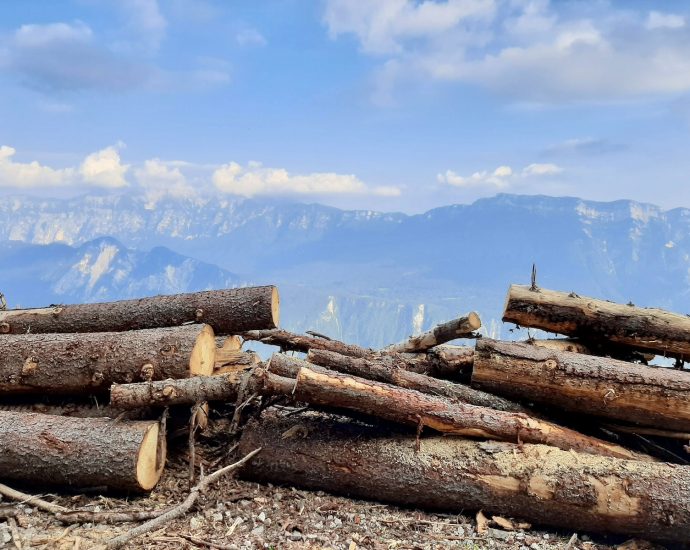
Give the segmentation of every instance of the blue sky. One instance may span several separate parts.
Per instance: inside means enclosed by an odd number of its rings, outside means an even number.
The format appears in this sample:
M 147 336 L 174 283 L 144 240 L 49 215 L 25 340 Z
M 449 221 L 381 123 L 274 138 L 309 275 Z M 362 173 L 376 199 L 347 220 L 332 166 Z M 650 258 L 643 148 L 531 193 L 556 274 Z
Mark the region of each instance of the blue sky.
M 235 1 L 173 0 L 92 0 L 19 2 L 0 0 L 0 194 L 64 195 L 85 192 L 144 192 L 154 197 L 217 193 L 244 196 L 277 196 L 338 206 L 414 212 L 504 192 L 577 196 L 599 200 L 629 198 L 669 207 L 690 205 L 690 6 L 687 2 L 499 0 L 414 1 L 410 0 Z

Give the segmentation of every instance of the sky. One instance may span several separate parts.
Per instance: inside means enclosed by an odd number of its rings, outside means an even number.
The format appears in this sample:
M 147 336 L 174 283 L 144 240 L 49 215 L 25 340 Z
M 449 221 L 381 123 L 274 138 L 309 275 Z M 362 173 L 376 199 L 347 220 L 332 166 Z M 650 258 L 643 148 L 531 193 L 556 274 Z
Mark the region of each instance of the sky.
M 633 199 L 670 208 L 690 205 L 690 3 L 681 1 L 519 0 L 268 0 L 264 1 L 160 0 L 35 0 L 31 2 L 0 1 L 0 195 L 64 196 L 82 193 L 145 193 L 152 197 L 205 195 L 276 197 L 353 208 L 418 212 L 441 205 L 470 202 L 499 193 L 566 195 L 595 200 Z

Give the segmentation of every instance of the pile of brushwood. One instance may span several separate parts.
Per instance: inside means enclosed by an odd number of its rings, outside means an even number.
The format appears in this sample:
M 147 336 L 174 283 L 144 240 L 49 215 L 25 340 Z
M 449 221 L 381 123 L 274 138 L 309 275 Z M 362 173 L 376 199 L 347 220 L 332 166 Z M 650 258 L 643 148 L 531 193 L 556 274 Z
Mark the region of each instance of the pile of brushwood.
M 690 374 L 682 368 L 690 352 L 690 318 L 660 310 L 624 305 L 539 288 L 535 285 L 510 287 L 503 320 L 563 337 L 510 342 L 480 337 L 481 320 L 473 312 L 381 350 L 367 349 L 313 333 L 301 335 L 278 329 L 278 297 L 275 287 L 243 288 L 118 302 L 0 311 L 0 478 L 40 487 L 51 485 L 146 492 L 154 488 L 165 466 L 166 434 L 185 432 L 190 459 L 190 480 L 194 477 L 194 434 L 209 424 L 208 410 L 231 405 L 227 440 L 238 439 L 239 461 L 201 478 L 184 502 L 161 513 L 85 512 L 60 508 L 50 510 L 62 521 L 145 521 L 103 544 L 115 548 L 190 511 L 203 488 L 236 468 L 247 479 L 325 491 L 423 509 L 449 511 L 476 510 L 574 530 L 620 534 L 669 543 L 690 541 Z M 242 347 L 244 341 L 256 341 L 281 348 L 266 362 Z M 25 500 L 33 497 L 2 485 L 0 491 L 5 497 Z M 474 346 L 448 346 L 455 339 L 468 339 Z M 662 356 L 669 366 L 653 366 L 656 356 Z M 50 502 L 32 499 L 46 510 Z

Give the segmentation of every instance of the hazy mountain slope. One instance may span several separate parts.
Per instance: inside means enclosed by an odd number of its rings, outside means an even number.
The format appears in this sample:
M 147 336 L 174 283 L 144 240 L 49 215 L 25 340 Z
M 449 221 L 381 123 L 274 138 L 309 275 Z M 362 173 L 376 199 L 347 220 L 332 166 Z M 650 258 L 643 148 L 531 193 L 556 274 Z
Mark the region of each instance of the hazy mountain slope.
M 452 205 L 414 216 L 341 210 L 314 204 L 297 204 L 266 200 L 163 200 L 154 206 L 137 196 L 90 196 L 67 200 L 12 199 L 0 203 L 0 243 L 19 254 L 9 263 L 0 256 L 0 291 L 19 268 L 24 281 L 45 280 L 52 291 L 90 300 L 242 283 L 278 283 L 283 297 L 283 326 L 297 330 L 313 329 L 367 345 L 382 345 L 470 309 L 478 309 L 491 333 L 497 334 L 504 296 L 509 282 L 528 282 L 532 261 L 537 263 L 539 284 L 641 305 L 657 305 L 683 312 L 690 311 L 690 211 L 686 209 L 666 210 L 629 201 L 599 203 L 570 198 L 501 195 L 469 205 Z M 115 257 L 129 259 L 129 268 L 114 268 L 91 285 L 94 266 L 108 262 L 110 240 L 101 241 L 83 266 L 84 244 L 103 235 L 113 236 L 126 247 L 147 250 L 161 245 L 201 261 L 180 257 L 171 264 L 164 252 L 126 252 Z M 56 271 L 46 259 L 22 256 L 20 243 L 67 243 L 80 250 L 52 244 L 51 252 L 71 266 L 66 272 Z M 27 285 L 17 294 L 25 300 Z M 241 273 L 241 280 L 228 274 Z

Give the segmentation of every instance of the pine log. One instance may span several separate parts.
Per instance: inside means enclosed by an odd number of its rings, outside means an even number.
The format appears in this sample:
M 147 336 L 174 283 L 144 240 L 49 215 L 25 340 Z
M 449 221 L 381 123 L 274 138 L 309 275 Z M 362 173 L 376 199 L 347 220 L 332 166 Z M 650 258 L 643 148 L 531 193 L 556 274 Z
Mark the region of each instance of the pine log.
M 531 339 L 524 342 L 525 343 L 540 347 L 557 351 L 567 351 L 577 353 L 593 355 L 592 349 L 576 339 L 570 338 L 552 338 L 550 339 Z
M 568 351 L 578 353 L 608 357 L 628 361 L 642 362 L 646 364 L 655 358 L 655 354 L 637 351 L 625 346 L 613 345 L 609 342 L 605 343 L 599 342 L 584 342 L 575 338 L 553 338 L 551 339 L 532 339 L 525 341 L 525 343 L 558 351 Z
M 0 337 L 0 394 L 40 393 L 60 395 L 86 395 L 107 390 L 112 383 L 124 383 L 147 379 L 186 378 L 192 375 L 207 375 L 212 373 L 215 356 L 215 342 L 211 326 L 196 324 L 186 326 L 123 332 L 74 334 L 66 333 L 7 335 Z
M 293 351 L 305 353 L 310 349 L 322 349 L 336 352 L 345 355 L 356 357 L 363 357 L 371 354 L 373 350 L 354 345 L 348 344 L 335 340 L 302 335 L 279 329 L 272 330 L 253 330 L 245 332 L 242 335 L 245 340 L 258 341 L 268 345 L 272 345 L 280 347 L 282 351 Z
M 0 478 L 41 485 L 46 484 L 71 486 L 77 488 L 101 486 L 122 490 L 149 491 L 158 482 L 165 462 L 165 436 L 158 421 L 117 421 L 99 418 L 84 419 L 29 413 L 0 412 Z
M 296 380 L 286 379 L 266 371 L 262 375 L 264 392 L 291 396 L 295 400 L 325 407 L 349 410 L 420 429 L 426 426 L 443 433 L 509 441 L 543 443 L 562 448 L 606 456 L 630 458 L 641 458 L 627 449 L 524 414 L 500 411 L 453 401 L 390 385 L 344 374 L 318 372 L 310 368 L 307 362 L 298 372 Z
M 481 327 L 481 320 L 476 312 L 471 312 L 466 316 L 462 317 L 438 325 L 429 331 L 412 337 L 405 341 L 394 345 L 389 346 L 383 351 L 405 353 L 405 352 L 414 353 L 423 352 L 438 345 L 460 338 L 471 336 L 473 332 Z
M 438 378 L 459 379 L 470 379 L 474 358 L 474 347 L 462 346 L 441 345 L 429 350 L 426 355 L 429 361 L 429 367 L 425 369 L 417 369 L 410 367 L 405 367 L 410 370 Z
M 239 453 L 244 454 L 258 447 L 264 450 L 240 472 L 245 479 L 278 484 L 288 484 L 311 490 L 323 490 L 352 497 L 451 513 L 481 509 L 489 513 L 522 518 L 536 524 L 563 527 L 569 531 L 615 533 L 667 542 L 685 542 L 690 540 L 690 468 L 669 464 L 632 461 L 574 453 L 542 445 L 518 445 L 500 442 L 483 442 L 451 437 L 422 437 L 417 445 L 414 437 L 342 420 L 315 418 L 313 414 L 281 418 L 267 410 L 259 422 L 251 422 L 243 431 Z
M 216 354 L 214 370 L 214 374 L 225 374 L 250 369 L 262 362 L 259 356 L 256 352 L 231 351 L 223 349 L 217 349 Z
M 187 405 L 209 401 L 234 401 L 237 397 L 239 387 L 244 373 L 238 371 L 234 373 L 210 376 L 198 376 L 182 380 L 165 380 L 161 381 L 126 384 L 114 384 L 111 389 L 110 402 L 111 406 L 117 409 L 127 410 L 153 406 Z
M 403 388 L 415 390 L 427 394 L 447 397 L 453 400 L 503 411 L 529 413 L 529 409 L 509 400 L 463 385 L 408 371 L 393 365 L 367 358 L 354 358 L 323 350 L 317 350 L 311 349 L 308 354 L 308 362 L 336 371 L 380 382 L 385 382 Z
M 690 374 L 667 368 L 654 368 L 609 358 L 555 351 L 522 343 L 500 342 L 484 338 L 477 342 L 472 379 L 473 385 L 499 395 L 551 405 L 567 411 L 623 420 L 637 424 L 680 431 L 690 431 Z
M 0 333 L 13 334 L 61 332 L 70 333 L 101 332 L 113 332 L 175 326 L 191 323 L 205 323 L 211 325 L 217 334 L 231 334 L 254 329 L 270 329 L 279 325 L 279 300 L 277 288 L 272 286 L 263 286 L 210 291 L 173 295 L 164 295 L 140 299 L 103 303 L 52 306 L 47 308 L 0 311 Z
M 12 402 L 12 403 L 0 403 L 0 411 L 19 413 L 23 413 L 27 412 L 58 416 L 63 416 L 77 418 L 102 418 L 134 420 L 149 420 L 157 418 L 161 413 L 150 407 L 134 408 L 127 410 L 116 408 L 109 404 L 101 405 L 86 403 L 67 403 L 63 404 L 45 403 L 32 403 Z
M 524 327 L 531 327 L 595 342 L 603 346 L 614 344 L 630 347 L 637 350 L 649 350 L 662 355 L 690 357 L 690 320 L 687 316 L 656 309 L 624 305 L 562 292 L 543 289 L 533 290 L 526 286 L 512 285 L 509 290 L 504 311 L 503 321 L 512 322 Z

